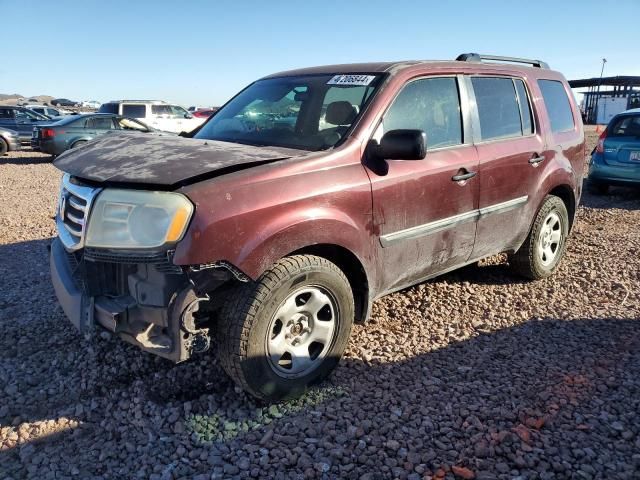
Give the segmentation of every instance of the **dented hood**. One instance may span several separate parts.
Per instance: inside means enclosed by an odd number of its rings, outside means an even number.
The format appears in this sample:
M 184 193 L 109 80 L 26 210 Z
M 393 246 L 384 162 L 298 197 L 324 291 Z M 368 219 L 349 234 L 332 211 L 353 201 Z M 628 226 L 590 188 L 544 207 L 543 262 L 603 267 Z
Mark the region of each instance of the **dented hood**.
M 144 184 L 156 186 L 175 186 L 260 164 L 288 158 L 306 153 L 298 150 L 275 147 L 251 146 L 240 144 L 208 140 L 186 138 L 174 136 L 158 136 L 146 134 L 128 134 L 108 134 L 83 146 L 69 150 L 55 160 L 54 165 L 59 169 L 76 177 L 90 181 L 129 184 Z

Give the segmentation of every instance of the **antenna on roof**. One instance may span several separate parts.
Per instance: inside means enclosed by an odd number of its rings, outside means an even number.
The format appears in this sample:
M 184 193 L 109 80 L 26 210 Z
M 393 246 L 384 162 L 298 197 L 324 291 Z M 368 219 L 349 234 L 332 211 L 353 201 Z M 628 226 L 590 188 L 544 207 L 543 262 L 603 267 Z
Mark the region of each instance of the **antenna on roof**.
M 539 68 L 548 69 L 549 67 L 547 63 L 543 61 L 534 59 L 529 59 L 517 57 L 498 56 L 492 55 L 487 55 L 475 53 L 463 53 L 456 58 L 457 61 L 474 62 L 481 62 L 487 60 L 491 62 L 496 62 L 517 63 L 528 64 L 534 67 Z

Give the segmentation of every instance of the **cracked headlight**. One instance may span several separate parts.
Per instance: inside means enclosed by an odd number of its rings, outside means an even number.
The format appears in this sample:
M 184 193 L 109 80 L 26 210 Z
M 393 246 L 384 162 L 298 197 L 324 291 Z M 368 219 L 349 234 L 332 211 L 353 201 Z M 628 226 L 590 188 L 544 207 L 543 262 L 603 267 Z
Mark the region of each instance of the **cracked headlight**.
M 114 189 L 105 189 L 98 195 L 91 210 L 85 241 L 85 245 L 91 247 L 132 249 L 141 248 L 156 248 L 179 241 L 185 232 L 193 212 L 193 204 L 184 196 L 177 193 Z

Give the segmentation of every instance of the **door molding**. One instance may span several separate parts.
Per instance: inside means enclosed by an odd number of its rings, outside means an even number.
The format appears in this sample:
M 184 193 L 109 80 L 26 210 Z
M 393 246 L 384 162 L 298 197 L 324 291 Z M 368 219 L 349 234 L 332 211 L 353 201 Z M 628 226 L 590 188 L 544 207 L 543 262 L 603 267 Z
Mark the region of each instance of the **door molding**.
M 388 247 L 400 242 L 421 237 L 445 230 L 490 215 L 503 213 L 523 206 L 528 200 L 528 195 L 524 195 L 510 200 L 460 214 L 394 232 L 380 236 L 380 242 L 383 248 Z

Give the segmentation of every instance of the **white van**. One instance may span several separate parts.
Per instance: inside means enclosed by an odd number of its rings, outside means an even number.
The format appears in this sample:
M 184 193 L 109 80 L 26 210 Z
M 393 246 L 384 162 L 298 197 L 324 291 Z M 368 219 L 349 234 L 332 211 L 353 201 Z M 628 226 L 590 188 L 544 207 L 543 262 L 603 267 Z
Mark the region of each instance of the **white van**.
M 159 130 L 177 133 L 184 132 L 190 132 L 204 122 L 207 118 L 199 118 L 195 117 L 185 109 L 180 106 L 156 100 L 115 100 L 101 105 L 98 111 L 100 113 L 111 113 L 141 120 L 148 125 Z

